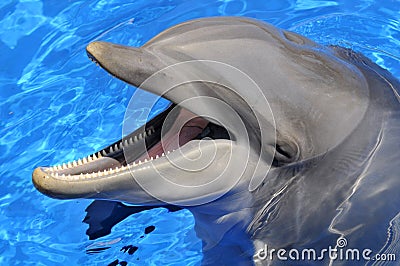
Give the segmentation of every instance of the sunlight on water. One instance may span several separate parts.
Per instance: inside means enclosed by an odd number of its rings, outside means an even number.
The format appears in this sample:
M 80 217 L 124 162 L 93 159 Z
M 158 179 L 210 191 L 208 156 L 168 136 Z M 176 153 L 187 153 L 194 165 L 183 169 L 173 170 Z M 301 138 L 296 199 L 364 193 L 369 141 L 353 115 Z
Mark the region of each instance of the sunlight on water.
M 133 1 L 129 3 L 119 0 L 101 1 L 4 1 L 0 2 L 0 57 L 3 65 L 0 71 L 0 177 L 0 224 L 0 265 L 106 265 L 116 260 L 149 265 L 198 265 L 201 260 L 201 241 L 195 237 L 193 216 L 187 211 L 169 213 L 161 208 L 133 215 L 116 226 L 111 234 L 95 241 L 89 241 L 85 233 L 87 225 L 82 223 L 89 200 L 60 201 L 47 198 L 38 192 L 31 183 L 31 173 L 36 166 L 56 164 L 82 157 L 120 138 L 125 110 L 135 89 L 112 77 L 87 59 L 84 47 L 90 42 L 97 39 L 135 46 L 139 46 L 163 30 L 180 22 L 199 17 L 222 15 L 239 15 L 257 18 L 297 32 L 323 44 L 337 44 L 352 48 L 363 53 L 396 76 L 400 77 L 399 53 L 400 41 L 400 4 L 395 1 L 317 1 L 313 0 L 281 1 L 254 1 L 236 0 L 214 1 Z M 110 243 L 107 250 L 94 254 L 85 254 L 87 247 L 100 241 Z M 139 245 L 139 251 L 132 256 L 119 250 L 126 245 Z M 141 239 L 140 235 L 147 225 L 157 226 L 155 232 Z M 399 223 L 397 218 L 392 225 L 392 238 L 399 239 Z M 152 113 L 162 111 L 169 103 L 161 100 Z M 387 249 L 399 249 L 388 244 Z

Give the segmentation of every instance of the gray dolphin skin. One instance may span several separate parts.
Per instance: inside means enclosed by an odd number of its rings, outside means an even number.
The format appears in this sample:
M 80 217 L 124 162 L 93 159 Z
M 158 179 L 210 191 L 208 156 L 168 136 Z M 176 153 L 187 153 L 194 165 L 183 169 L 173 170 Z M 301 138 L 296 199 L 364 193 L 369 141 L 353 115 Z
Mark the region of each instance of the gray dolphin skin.
M 139 48 L 130 47 L 99 41 L 92 42 L 87 47 L 88 56 L 110 74 L 130 84 L 170 100 L 170 107 L 119 141 L 83 159 L 62 165 L 36 168 L 33 173 L 33 183 L 38 190 L 48 196 L 60 199 L 86 198 L 122 201 L 136 205 L 157 206 L 171 204 L 186 208 L 194 215 L 196 233 L 203 242 L 203 265 L 257 265 L 309 263 L 341 264 L 367 263 L 369 257 L 392 249 L 399 240 L 395 225 L 399 222 L 400 198 L 400 126 L 399 83 L 391 74 L 360 54 L 337 46 L 323 46 L 295 33 L 279 29 L 260 21 L 239 17 L 215 17 L 195 20 L 180 24 L 163 32 Z M 347 247 L 360 250 L 360 260 L 335 259 L 322 249 L 345 247 L 341 241 L 346 241 Z M 303 249 L 316 249 L 316 257 L 311 253 L 308 261 L 301 258 Z M 297 249 L 300 257 L 290 249 Z M 277 249 L 286 250 L 278 255 Z

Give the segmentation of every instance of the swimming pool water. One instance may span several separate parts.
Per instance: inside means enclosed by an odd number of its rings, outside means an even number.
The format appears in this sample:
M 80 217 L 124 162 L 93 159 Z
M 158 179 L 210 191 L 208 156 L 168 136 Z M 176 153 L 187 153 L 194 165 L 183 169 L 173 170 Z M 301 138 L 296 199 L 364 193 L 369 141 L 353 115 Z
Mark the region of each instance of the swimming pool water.
M 198 265 L 201 260 L 201 241 L 197 239 L 193 230 L 193 219 L 187 210 L 170 213 L 163 209 L 156 209 L 133 215 L 114 227 L 111 234 L 93 241 L 89 240 L 85 234 L 88 225 L 81 223 L 90 200 L 59 201 L 47 198 L 38 192 L 31 183 L 31 172 L 36 166 L 56 164 L 82 157 L 120 138 L 125 109 L 135 89 L 108 75 L 86 58 L 85 47 L 90 41 L 97 39 L 135 46 L 139 46 L 161 31 L 182 21 L 200 17 L 222 15 L 239 15 L 260 19 L 307 36 L 320 43 L 346 46 L 362 52 L 383 67 L 391 71 L 396 77 L 400 77 L 400 10 L 400 1 L 350 1 L 284 0 L 262 1 L 240 0 L 196 1 L 103 1 L 2 0 L 0 4 L 0 207 L 0 265 L 106 265 L 116 260 L 125 261 L 130 265 Z M 138 250 L 132 255 L 122 252 L 121 248 L 129 245 L 139 246 Z M 168 101 L 160 101 L 152 112 L 156 113 L 166 107 Z M 156 229 L 142 239 L 144 228 L 153 224 Z M 89 248 L 111 247 L 98 253 L 86 254 Z

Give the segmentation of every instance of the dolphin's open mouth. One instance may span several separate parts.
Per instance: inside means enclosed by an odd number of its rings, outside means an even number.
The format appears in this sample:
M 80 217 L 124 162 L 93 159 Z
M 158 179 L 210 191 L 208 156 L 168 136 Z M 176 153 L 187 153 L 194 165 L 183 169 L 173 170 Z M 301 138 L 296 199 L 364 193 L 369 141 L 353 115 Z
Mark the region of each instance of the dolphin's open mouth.
M 46 167 L 39 167 L 34 171 L 33 178 L 33 182 L 38 190 L 47 195 L 58 198 L 66 198 L 80 196 L 73 193 L 70 196 L 70 191 L 63 192 L 58 190 L 56 184 L 67 182 L 72 187 L 79 182 L 92 181 L 101 179 L 105 180 L 136 168 L 146 168 L 146 164 L 154 163 L 158 160 L 164 160 L 165 156 L 184 146 L 190 141 L 202 139 L 208 140 L 213 139 L 230 139 L 229 135 L 226 129 L 192 113 L 184 108 L 171 104 L 167 109 L 153 118 L 144 125 L 138 129 L 114 143 L 84 158 L 54 166 Z
M 39 191 L 48 196 L 61 199 L 80 198 L 111 199 L 143 205 L 152 205 L 161 201 L 181 205 L 197 205 L 217 198 L 225 193 L 236 183 L 247 168 L 247 158 L 249 154 L 246 129 L 241 117 L 233 108 L 222 100 L 226 93 L 232 96 L 235 103 L 242 107 L 244 119 L 254 121 L 254 114 L 242 98 L 227 89 L 222 85 L 207 82 L 197 76 L 189 78 L 191 74 L 213 72 L 207 65 L 197 64 L 192 67 L 177 70 L 168 68 L 169 63 L 164 62 L 147 50 L 101 42 L 92 42 L 87 47 L 87 53 L 90 59 L 114 76 L 130 84 L 170 100 L 173 104 L 167 109 L 130 134 L 118 141 L 82 159 L 50 167 L 39 167 L 34 170 L 32 178 L 35 186 Z M 147 82 L 155 73 L 159 73 L 155 78 Z M 191 82 L 179 82 L 180 78 Z M 163 68 L 166 72 L 158 71 Z

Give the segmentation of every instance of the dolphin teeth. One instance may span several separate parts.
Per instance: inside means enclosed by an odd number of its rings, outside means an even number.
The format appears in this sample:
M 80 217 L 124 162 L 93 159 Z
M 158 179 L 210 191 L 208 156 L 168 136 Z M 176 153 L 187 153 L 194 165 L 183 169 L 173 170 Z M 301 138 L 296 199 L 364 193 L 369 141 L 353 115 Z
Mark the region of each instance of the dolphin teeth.
M 167 151 L 168 156 L 171 152 L 169 151 Z
M 96 156 L 96 154 L 94 154 L 92 155 L 93 159 L 93 160 L 98 159 Z
M 147 158 L 145 158 L 144 161 L 146 164 L 148 162 Z
M 139 133 L 138 138 L 140 141 L 143 137 L 142 133 Z
M 67 167 L 65 163 L 62 164 L 62 169 L 67 169 Z
M 83 164 L 81 159 L 78 159 L 78 165 L 82 165 Z
M 71 162 L 68 162 L 67 165 L 68 168 L 72 168 L 72 166 Z
M 144 138 L 147 137 L 147 132 L 145 131 L 142 133 Z
M 61 177 L 63 179 L 65 179 L 65 174 L 62 174 Z
M 154 159 L 152 155 L 150 158 L 150 161 L 154 161 L 152 160 Z
M 113 153 L 114 151 L 112 146 L 110 146 L 109 151 L 109 153 Z
M 162 157 L 166 156 L 165 155 L 164 151 L 161 156 Z
M 119 145 L 119 149 L 122 150 L 123 148 L 123 143 L 122 141 Z
M 141 165 L 142 163 L 140 159 L 138 162 L 138 165 Z
M 74 166 L 72 167 L 77 167 L 78 165 L 76 161 L 73 161 L 72 165 Z
M 153 133 L 152 129 L 150 129 L 147 131 L 148 135 L 151 135 Z
M 86 157 L 84 157 L 82 161 L 83 161 L 83 165 L 84 164 L 88 163 L 88 161 Z
M 103 157 L 99 151 L 97 154 L 98 159 L 99 158 L 102 158 Z
M 103 156 L 107 156 L 105 155 L 107 154 L 105 150 L 102 150 L 102 151 Z
M 125 143 L 122 145 L 126 146 L 130 145 L 128 144 L 128 140 L 125 139 L 123 143 Z
M 133 140 L 131 136 L 128 141 L 129 146 L 130 145 L 133 144 L 134 141 Z
M 159 155 L 155 155 L 157 156 L 154 158 L 158 159 L 159 157 Z
M 136 136 L 134 136 L 134 142 L 138 141 L 138 137 Z
M 88 162 L 89 162 L 93 161 L 92 157 L 88 156 L 87 159 L 88 157 Z
M 118 144 L 116 144 L 114 145 L 114 149 L 116 152 L 119 148 L 118 149 Z

